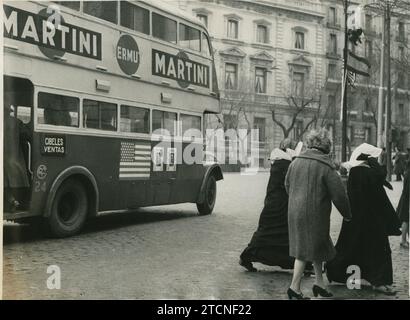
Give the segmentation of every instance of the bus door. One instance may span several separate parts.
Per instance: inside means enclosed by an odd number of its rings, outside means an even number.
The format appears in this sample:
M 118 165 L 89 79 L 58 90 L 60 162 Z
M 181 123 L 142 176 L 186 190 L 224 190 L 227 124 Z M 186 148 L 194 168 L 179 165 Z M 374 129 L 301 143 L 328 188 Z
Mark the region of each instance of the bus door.
M 24 211 L 28 210 L 30 202 L 30 193 L 32 182 L 32 160 L 33 122 L 33 98 L 34 90 L 33 85 L 30 80 L 14 77 L 4 76 L 4 101 L 3 105 L 4 111 L 3 129 L 4 137 L 4 148 L 3 152 L 4 158 L 4 208 L 6 212 Z
M 152 187 L 152 193 L 154 197 L 154 204 L 169 204 L 170 200 L 171 190 L 175 187 L 176 173 L 176 153 L 175 142 L 162 142 L 153 146 L 152 157 L 153 155 L 151 183 Z

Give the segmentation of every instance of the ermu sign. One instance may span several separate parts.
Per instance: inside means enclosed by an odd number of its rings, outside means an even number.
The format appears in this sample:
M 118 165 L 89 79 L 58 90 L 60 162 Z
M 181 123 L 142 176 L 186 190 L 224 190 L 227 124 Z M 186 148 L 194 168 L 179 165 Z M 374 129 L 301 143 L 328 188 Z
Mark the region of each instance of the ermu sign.
M 101 47 L 102 37 L 100 33 L 95 32 L 80 27 L 65 23 L 61 16 L 60 23 L 53 24 L 48 17 L 45 9 L 36 14 L 9 6 L 3 4 L 4 37 L 28 43 L 34 44 L 42 48 L 48 48 L 61 53 L 57 55 L 62 56 L 65 52 L 94 59 L 101 60 Z M 54 56 L 49 56 L 48 52 L 54 52 L 50 51 L 40 50 L 51 59 Z
M 181 51 L 178 55 L 172 55 L 158 50 L 152 49 L 152 73 L 154 75 L 171 79 L 176 80 L 181 87 L 186 87 L 190 84 L 209 88 L 209 66 L 190 60 L 187 54 Z

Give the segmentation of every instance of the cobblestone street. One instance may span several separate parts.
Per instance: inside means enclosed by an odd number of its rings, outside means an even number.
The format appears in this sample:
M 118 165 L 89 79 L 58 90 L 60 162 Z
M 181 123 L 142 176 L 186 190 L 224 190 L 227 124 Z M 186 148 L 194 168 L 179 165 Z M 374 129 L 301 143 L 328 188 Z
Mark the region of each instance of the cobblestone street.
M 291 280 L 291 272 L 256 264 L 258 273 L 249 273 L 238 265 L 238 256 L 249 241 L 257 225 L 268 179 L 268 173 L 260 173 L 254 177 L 235 174 L 225 174 L 225 180 L 218 183 L 217 203 L 213 214 L 209 216 L 198 216 L 195 205 L 189 204 L 141 209 L 136 213 L 101 217 L 88 223 L 81 235 L 66 239 L 47 239 L 38 234 L 33 227 L 8 223 L 4 227 L 4 265 L 3 298 L 8 299 L 163 299 L 284 299 L 286 290 Z M 393 299 L 408 299 L 409 259 L 408 251 L 399 247 L 399 237 L 390 237 L 394 267 L 394 286 L 398 293 Z M 343 285 L 329 285 L 337 299 L 360 298 L 377 299 L 386 297 L 368 290 L 349 290 Z M 61 290 L 47 290 L 47 269 L 51 264 L 61 267 Z M 336 210 L 332 214 L 332 239 L 336 241 L 342 219 Z M 394 181 L 394 191 L 389 193 L 394 205 L 398 203 L 402 186 Z M 303 280 L 303 291 L 310 296 L 313 277 Z

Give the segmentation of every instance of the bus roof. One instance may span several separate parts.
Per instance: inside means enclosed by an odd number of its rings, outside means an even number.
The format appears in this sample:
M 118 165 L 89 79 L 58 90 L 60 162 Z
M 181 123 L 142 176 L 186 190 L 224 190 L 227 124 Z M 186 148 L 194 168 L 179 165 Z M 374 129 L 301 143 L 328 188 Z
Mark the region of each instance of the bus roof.
M 198 19 L 193 15 L 192 15 L 176 6 L 170 4 L 170 1 L 175 2 L 177 1 L 173 0 L 138 0 L 136 1 L 129 1 L 132 2 L 140 2 L 145 3 L 152 7 L 172 14 L 178 17 L 182 18 L 203 28 L 208 34 L 206 26 Z

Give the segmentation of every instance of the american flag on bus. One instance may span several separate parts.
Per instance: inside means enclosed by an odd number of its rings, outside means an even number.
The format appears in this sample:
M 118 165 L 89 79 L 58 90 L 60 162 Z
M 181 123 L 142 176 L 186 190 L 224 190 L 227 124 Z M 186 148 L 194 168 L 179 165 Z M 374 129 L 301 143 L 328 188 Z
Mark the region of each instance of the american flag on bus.
M 120 160 L 119 173 L 119 180 L 126 180 L 147 179 L 150 177 L 151 159 L 151 146 L 150 142 L 121 142 Z

